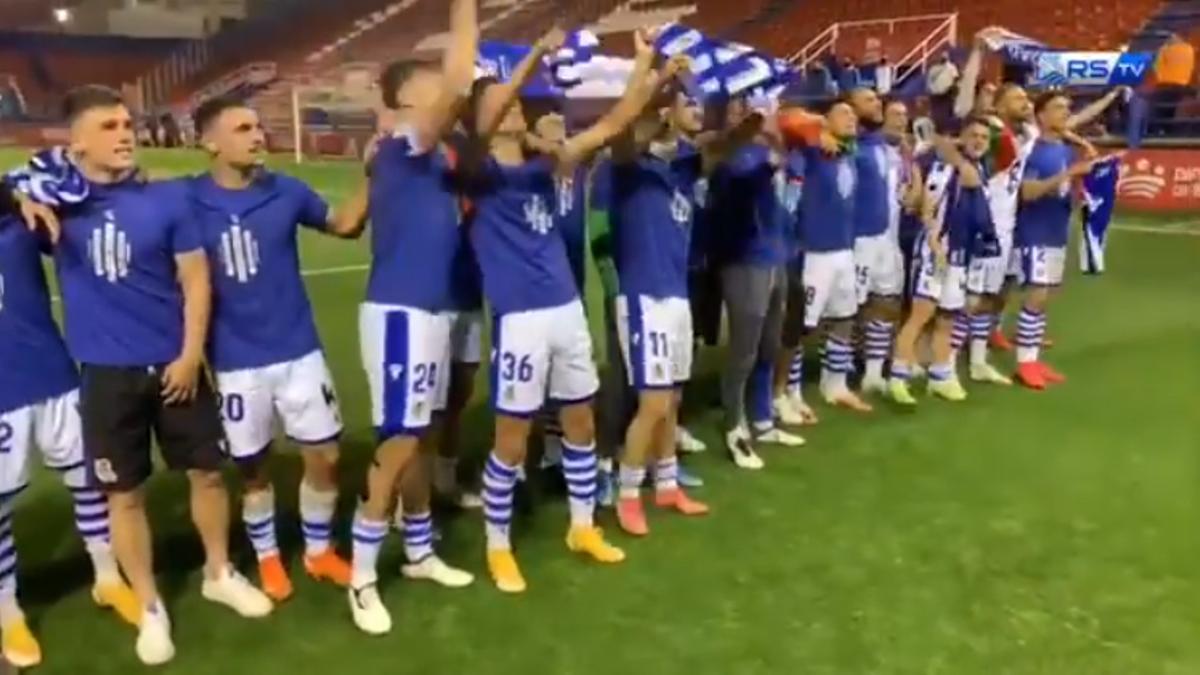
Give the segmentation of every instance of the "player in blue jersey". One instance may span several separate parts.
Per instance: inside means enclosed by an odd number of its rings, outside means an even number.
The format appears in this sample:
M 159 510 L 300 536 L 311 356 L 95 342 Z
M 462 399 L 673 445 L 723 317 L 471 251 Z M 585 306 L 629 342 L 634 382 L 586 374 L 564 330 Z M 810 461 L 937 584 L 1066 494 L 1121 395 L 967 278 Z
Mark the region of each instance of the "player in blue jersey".
M 338 439 L 343 429 L 333 381 L 323 355 L 301 273 L 297 239 L 300 226 L 343 238 L 358 237 L 365 224 L 366 182 L 337 213 L 305 183 L 263 168 L 267 141 L 257 113 L 235 98 L 215 98 L 199 106 L 194 114 L 197 136 L 212 159 L 209 172 L 190 181 L 190 200 L 208 252 L 213 281 L 213 313 L 207 352 L 216 382 L 229 452 L 243 474 L 242 520 L 258 559 L 261 587 L 276 602 L 289 598 L 293 590 L 276 542 L 275 497 L 267 465 L 277 416 L 286 436 L 301 447 L 305 473 L 298 491 L 305 546 L 304 567 L 313 578 L 348 586 L 351 568 L 331 547 L 332 521 L 337 500 Z
M 191 485 L 192 516 L 205 548 L 202 594 L 208 600 L 227 605 L 245 617 L 264 617 L 272 611 L 272 601 L 232 568 L 228 557 L 229 497 L 220 471 L 226 457 L 216 399 L 202 366 L 211 304 L 209 269 L 199 229 L 187 206 L 186 185 L 181 182 L 146 182 L 137 176 L 132 115 L 115 91 L 90 85 L 71 92 L 63 106 L 70 121 L 71 154 L 89 186 L 89 197 L 79 205 L 61 209 L 62 234 L 54 253 L 66 317 L 66 338 L 71 355 L 82 364 L 81 411 L 84 441 L 93 477 L 108 494 L 114 550 L 143 608 L 136 651 L 143 663 L 160 665 L 174 657 L 171 626 L 153 574 L 151 534 L 145 511 L 144 483 L 152 472 L 151 441 L 152 434 L 168 467 L 186 471 Z
M 856 160 L 853 148 L 857 129 L 857 117 L 849 102 L 840 99 L 830 106 L 824 117 L 815 119 L 802 143 L 805 160 L 804 190 L 801 200 L 801 245 L 805 253 L 804 278 L 806 303 L 805 326 L 810 332 L 825 322 L 828 328 L 821 382 L 822 396 L 828 401 L 858 410 L 872 410 L 849 387 L 847 379 L 854 366 L 851 339 L 855 317 L 858 312 L 858 294 L 853 252 L 855 243 L 854 216 L 857 175 Z
M 1034 109 L 1040 133 L 1025 162 L 1020 190 L 1021 205 L 1017 214 L 1012 270 L 1024 291 L 1023 304 L 1018 318 L 1016 378 L 1025 386 L 1038 390 L 1066 380 L 1061 374 L 1039 358 L 1045 334 L 1045 312 L 1052 291 L 1062 284 L 1072 209 L 1072 180 L 1086 176 L 1098 159 L 1094 158 L 1076 161 L 1074 148 L 1066 142 L 1065 136 L 1070 130 L 1071 111 L 1069 98 L 1061 92 L 1049 92 L 1036 99 Z
M 599 387 L 589 330 L 562 237 L 555 233 L 556 177 L 572 176 L 575 168 L 631 124 L 657 87 L 659 78 L 650 74 L 654 51 L 639 32 L 634 74 L 620 103 L 591 127 L 565 141 L 555 157 L 526 158 L 527 125 L 517 98 L 519 89 L 532 74 L 544 52 L 562 41 L 562 30 L 555 30 L 540 42 L 504 85 L 485 78 L 476 83 L 472 114 L 478 154 L 471 169 L 471 197 L 477 213 L 470 233 L 483 273 L 484 291 L 494 313 L 492 373 L 492 401 L 497 414 L 494 447 L 483 472 L 488 568 L 500 591 L 522 593 L 527 587 L 512 552 L 510 538 L 514 486 L 525 455 L 532 417 L 548 397 L 562 402 L 563 466 L 570 498 L 571 524 L 566 540 L 568 548 L 603 563 L 623 561 L 625 553 L 606 542 L 593 521 L 597 472 L 591 399 Z
M 902 186 L 900 182 L 898 154 L 894 153 L 884 130 L 884 107 L 878 95 L 872 89 L 860 88 L 850 93 L 850 100 L 858 117 L 859 131 L 856 154 L 858 172 L 854 213 L 855 231 L 855 259 L 858 297 L 864 340 L 864 372 L 861 387 L 864 392 L 886 393 L 888 385 L 883 373 L 884 365 L 890 355 L 893 332 L 902 312 L 903 277 L 903 257 L 900 251 L 898 225 Z
M 654 461 L 655 505 L 687 515 L 706 515 L 709 507 L 690 498 L 681 488 L 676 454 L 678 417 L 683 385 L 691 376 L 694 334 L 688 288 L 690 242 L 696 208 L 697 187 L 707 167 L 717 156 L 719 140 L 706 138 L 701 146 L 686 137 L 702 130 L 703 118 L 698 102 L 676 86 L 662 105 L 648 107 L 637 123 L 613 145 L 610 209 L 618 290 L 614 305 L 618 339 L 630 385 L 637 391 L 638 407 L 626 430 L 620 469 L 620 498 L 616 504 L 620 526 L 628 533 L 641 537 L 649 533 L 640 493 L 650 459 Z
M 965 401 L 966 394 L 956 374 L 951 339 L 956 317 L 966 310 L 966 282 L 968 261 L 975 255 L 999 255 L 998 244 L 986 252 L 979 244 L 996 243 L 996 236 L 987 194 L 988 174 L 983 162 L 990 140 L 990 126 L 984 118 L 971 118 L 964 123 L 961 135 L 961 152 L 976 170 L 964 175 L 946 163 L 936 162 L 930 169 L 923 208 L 924 232 L 919 236 L 914 264 L 912 309 L 898 336 L 889 385 L 889 396 L 899 404 L 911 406 L 917 403 L 908 385 L 916 365 L 917 343 L 930 321 L 934 322 L 932 338 L 933 362 L 927 373 L 929 393 L 950 401 Z
M 3 385 L 0 389 L 0 632 L 4 660 L 19 668 L 32 668 L 42 661 L 41 647 L 29 627 L 19 603 L 17 589 L 17 560 L 12 521 L 17 496 L 28 486 L 35 448 L 41 452 L 45 465 L 57 471 L 72 495 L 76 527 L 92 562 L 94 573 L 93 600 L 102 607 L 111 607 L 133 626 L 141 619 L 141 604 L 121 576 L 110 545 L 108 507 L 103 494 L 89 486 L 78 407 L 79 382 L 76 370 L 52 316 L 49 295 L 42 265 L 42 250 L 48 246 L 50 237 L 58 235 L 58 222 L 52 211 L 0 183 L 0 370 L 3 374 Z M 35 234 L 26 227 L 49 230 Z
M 458 316 L 456 264 L 463 245 L 458 188 L 449 152 L 443 142 L 456 123 L 470 90 L 478 39 L 476 0 L 454 0 L 450 6 L 450 37 L 440 70 L 430 63 L 408 61 L 390 65 L 380 78 L 384 105 L 395 113 L 392 133 L 379 141 L 370 168 L 371 264 L 365 302 L 360 306 L 359 325 L 361 353 L 372 400 L 372 418 L 380 443 L 368 473 L 366 498 L 359 506 L 353 524 L 354 547 L 349 600 L 355 625 L 370 635 L 390 633 L 392 619 L 377 590 L 377 558 L 389 528 L 389 514 L 394 506 L 398 479 L 415 457 L 436 411 L 447 405 L 451 339 Z M 403 513 L 407 566 L 403 571 L 411 576 L 433 577 L 450 571 L 433 553 L 433 517 L 428 510 Z

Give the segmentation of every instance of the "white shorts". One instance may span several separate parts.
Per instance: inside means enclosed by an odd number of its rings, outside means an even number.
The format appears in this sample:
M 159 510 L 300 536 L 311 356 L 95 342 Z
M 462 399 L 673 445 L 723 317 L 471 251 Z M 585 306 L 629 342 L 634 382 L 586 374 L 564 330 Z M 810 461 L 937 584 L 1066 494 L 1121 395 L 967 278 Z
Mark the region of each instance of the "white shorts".
M 632 298 L 623 295 L 616 298 L 617 323 L 620 343 L 631 385 L 637 390 L 674 388 L 690 380 L 693 355 L 693 326 L 690 303 L 684 298 L 655 298 L 643 295 Z
M 275 418 L 279 418 L 284 435 L 300 445 L 319 445 L 337 439 L 343 431 L 343 426 L 332 378 L 322 353 L 315 351 L 299 359 L 257 368 L 215 373 L 221 419 L 232 458 L 236 460 L 254 457 L 267 448 L 275 436 Z
M 372 421 L 380 438 L 385 439 L 397 435 L 419 435 L 431 424 L 433 412 L 445 408 L 449 385 L 451 313 L 433 313 L 418 309 L 364 302 L 360 307 L 359 322 L 361 355 L 369 386 L 372 404 Z
M 849 319 L 857 314 L 859 305 L 857 297 L 855 261 L 851 250 L 826 252 L 806 252 L 803 275 L 805 291 L 805 325 L 809 328 L 816 328 L 822 319 Z
M 972 258 L 968 266 L 967 289 L 971 295 L 997 295 L 1001 293 L 1007 278 L 1010 274 L 1011 259 L 1013 254 L 1013 234 L 998 233 L 1000 255 L 993 258 Z
M 1063 282 L 1067 251 L 1065 247 L 1030 246 L 1014 248 L 1010 272 L 1022 286 L 1059 286 Z
M 576 403 L 586 401 L 594 396 L 599 386 L 590 332 L 582 303 L 576 300 L 558 307 L 510 313 L 497 317 L 491 362 L 492 402 L 497 412 L 511 416 L 530 417 L 542 408 L 547 396 L 559 403 Z
M 903 255 L 896 239 L 885 233 L 877 236 L 856 238 L 853 256 L 855 266 L 857 303 L 862 306 L 871 295 L 887 297 L 900 296 L 904 289 L 904 264 Z
M 64 482 L 71 488 L 83 488 L 88 485 L 79 412 L 79 391 L 74 390 L 59 397 L 0 414 L 0 495 L 11 495 L 27 487 L 30 478 L 32 453 L 35 447 L 40 451 L 45 465 L 64 474 Z
M 917 255 L 914 259 L 913 297 L 935 302 L 939 309 L 951 312 L 961 311 L 966 307 L 967 281 L 968 271 L 963 261 L 952 256 L 945 268 L 938 269 L 935 256 L 927 241 L 924 232 L 919 238 L 917 246 Z
M 451 359 L 454 363 L 477 365 L 482 362 L 482 336 L 483 318 L 482 311 L 474 311 L 456 312 L 451 315 L 450 341 Z

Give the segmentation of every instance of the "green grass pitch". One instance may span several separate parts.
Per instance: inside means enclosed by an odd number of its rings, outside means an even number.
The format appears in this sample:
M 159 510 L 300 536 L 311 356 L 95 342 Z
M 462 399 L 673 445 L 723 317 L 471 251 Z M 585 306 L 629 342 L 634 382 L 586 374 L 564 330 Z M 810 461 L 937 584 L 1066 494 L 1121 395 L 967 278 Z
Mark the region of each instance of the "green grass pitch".
M 1049 317 L 1058 345 L 1048 357 L 1072 379 L 1047 393 L 974 387 L 961 406 L 923 400 L 918 413 L 905 415 L 883 406 L 870 419 L 819 407 L 823 420 L 802 450 L 765 450 L 766 472 L 737 472 L 718 449 L 691 461 L 715 510 L 706 521 L 652 516 L 652 537 L 638 543 L 613 533 L 630 555 L 626 564 L 612 569 L 582 563 L 564 550 L 565 504 L 543 494 L 517 524 L 516 543 L 531 589 L 524 597 L 502 597 L 485 578 L 479 518 L 466 514 L 444 522 L 443 556 L 482 577 L 472 589 L 448 591 L 399 579 L 399 540 L 392 536 L 381 560 L 385 599 L 395 614 L 397 629 L 385 639 L 368 638 L 353 628 L 342 591 L 305 581 L 296 566 L 295 455 L 281 453 L 274 462 L 298 594 L 265 622 L 244 621 L 202 600 L 198 594 L 200 552 L 188 519 L 184 483 L 179 476 L 159 475 L 151 483 L 151 509 L 163 586 L 172 613 L 179 656 L 163 673 L 182 675 L 369 673 L 440 673 L 593 675 L 602 673 L 823 674 L 1139 675 L 1200 673 L 1200 539 L 1200 237 L 1124 230 L 1112 234 L 1109 274 L 1088 279 L 1073 271 Z M 86 560 L 73 531 L 69 500 L 53 476 L 41 474 L 20 501 L 16 519 L 23 599 L 46 654 L 40 673 L 77 675 L 139 672 L 131 630 L 90 604 Z M 341 538 L 372 445 L 366 389 L 357 354 L 356 307 L 363 294 L 365 245 L 313 237 L 304 239 L 303 256 L 316 313 L 348 422 Z M 715 449 L 720 415 L 702 406 L 714 393 L 720 354 L 703 356 L 690 425 Z M 358 175 L 351 164 L 280 165 L 306 179 L 335 201 L 347 195 Z M 472 409 L 466 438 L 471 453 L 487 449 L 491 426 L 482 399 Z M 193 154 L 147 152 L 146 165 L 172 172 L 198 169 L 203 159 Z M 234 543 L 244 569 L 252 559 L 238 529 Z M 1188 228 L 1150 219 L 1123 219 L 1125 225 Z M 21 155 L 5 152 L 0 166 L 13 166 Z M 611 513 L 600 520 L 614 531 Z

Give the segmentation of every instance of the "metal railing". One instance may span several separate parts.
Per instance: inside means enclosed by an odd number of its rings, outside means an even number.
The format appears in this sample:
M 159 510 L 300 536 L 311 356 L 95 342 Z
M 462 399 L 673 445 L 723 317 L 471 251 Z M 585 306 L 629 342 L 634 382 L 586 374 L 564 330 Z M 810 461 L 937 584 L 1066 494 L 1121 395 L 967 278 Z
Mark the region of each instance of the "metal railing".
M 921 66 L 942 47 L 957 44 L 957 12 L 948 14 L 933 14 L 902 17 L 835 22 L 813 38 L 806 44 L 787 58 L 792 65 L 802 70 L 825 55 L 836 51 L 839 39 L 846 30 L 852 28 L 879 27 L 886 30 L 888 35 L 894 35 L 897 25 L 919 22 L 939 22 L 926 38 L 896 63 L 897 83 L 915 70 L 911 67 L 904 71 L 904 66 L 911 66 L 915 59 L 924 59 L 918 61 Z

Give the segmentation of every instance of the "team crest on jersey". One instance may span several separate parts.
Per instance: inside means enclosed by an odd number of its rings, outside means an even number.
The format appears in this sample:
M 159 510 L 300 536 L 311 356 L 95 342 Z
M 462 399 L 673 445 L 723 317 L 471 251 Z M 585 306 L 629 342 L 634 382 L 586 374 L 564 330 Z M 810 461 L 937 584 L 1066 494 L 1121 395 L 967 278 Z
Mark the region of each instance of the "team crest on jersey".
M 108 281 L 114 283 L 128 276 L 130 266 L 132 259 L 132 248 L 126 233 L 118 227 L 113 210 L 106 210 L 103 224 L 92 231 L 88 248 L 95 275 Z
M 230 228 L 221 235 L 221 257 L 226 276 L 241 283 L 245 283 L 258 275 L 261 260 L 258 243 L 250 230 L 242 227 L 240 220 L 235 216 L 231 220 Z
M 527 201 L 524 207 L 524 215 L 527 223 L 534 232 L 544 235 L 549 233 L 553 228 L 553 215 L 540 195 L 532 195 Z
M 686 227 L 691 223 L 692 215 L 692 205 L 689 199 L 683 192 L 676 190 L 673 195 L 670 208 L 672 217 L 679 227 Z
M 836 181 L 839 194 L 842 198 L 847 199 L 851 197 L 854 191 L 856 180 L 853 167 L 850 162 L 846 160 L 838 161 Z

